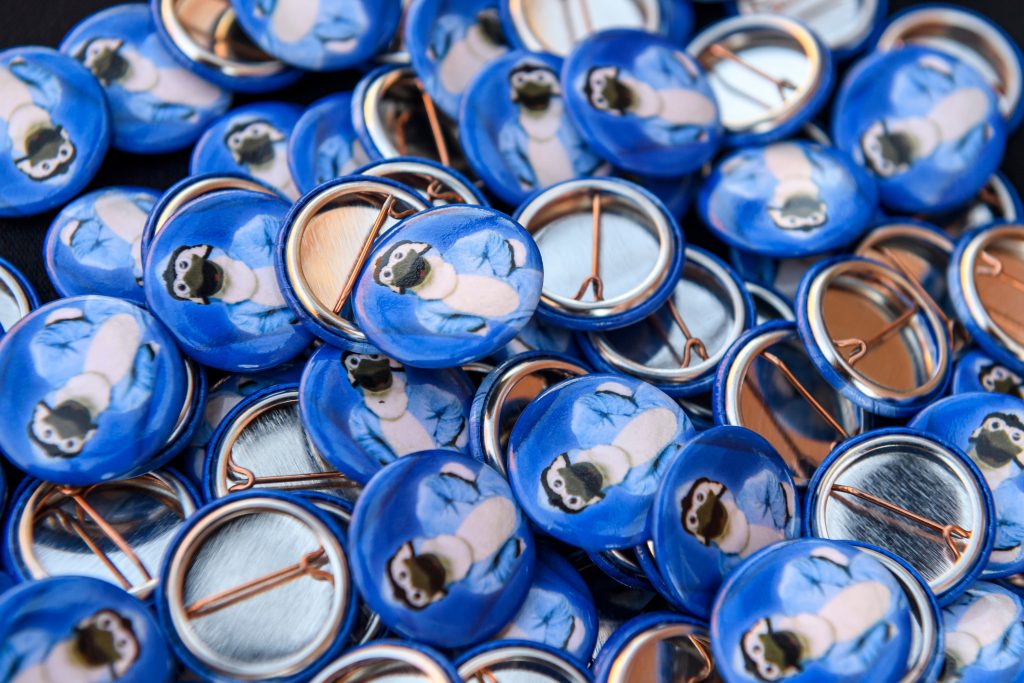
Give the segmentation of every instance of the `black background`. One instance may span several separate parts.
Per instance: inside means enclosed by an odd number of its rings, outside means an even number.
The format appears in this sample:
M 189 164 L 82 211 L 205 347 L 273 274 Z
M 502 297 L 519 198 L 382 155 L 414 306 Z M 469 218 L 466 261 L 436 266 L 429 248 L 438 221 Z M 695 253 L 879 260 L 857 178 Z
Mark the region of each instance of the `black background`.
M 42 45 L 56 47 L 66 33 L 79 21 L 97 11 L 120 3 L 114 0 L 0 0 L 0 50 L 22 45 Z M 189 150 L 170 155 L 148 156 L 132 155 L 110 150 L 101 169 L 87 191 L 113 185 L 143 185 L 163 190 L 188 174 Z M 6 258 L 27 276 L 43 299 L 48 300 L 56 297 L 43 268 L 42 247 L 46 231 L 55 215 L 55 211 L 34 217 L 19 219 L 0 219 L 0 257 Z M 268 99 L 277 99 L 306 104 L 335 91 L 352 89 L 359 75 L 354 73 L 307 75 L 295 85 L 283 91 L 260 96 L 236 96 L 235 104 Z M 986 14 L 1009 31 L 1019 44 L 1024 42 L 1024 4 L 1019 0 L 952 1 Z M 1002 168 L 1016 188 L 1024 188 L 1024 132 L 1013 136 Z M 692 218 L 682 224 L 690 240 L 707 245 L 705 233 Z M 712 5 L 698 5 L 698 19 L 702 26 L 722 15 L 722 10 Z M 911 0 L 889 0 L 890 12 L 924 3 Z

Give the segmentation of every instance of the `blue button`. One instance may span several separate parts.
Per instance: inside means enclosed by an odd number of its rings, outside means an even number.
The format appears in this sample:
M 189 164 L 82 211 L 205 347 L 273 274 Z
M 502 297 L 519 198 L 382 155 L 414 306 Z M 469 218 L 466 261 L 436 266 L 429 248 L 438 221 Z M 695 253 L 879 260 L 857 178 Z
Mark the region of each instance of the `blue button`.
M 147 466 L 171 437 L 186 399 L 185 366 L 170 334 L 150 313 L 126 301 L 96 295 L 60 300 L 39 308 L 0 341 L 0 399 L 7 408 L 0 420 L 0 449 L 16 466 L 43 480 L 72 485 L 86 485 L 123 476 Z
M 462 679 L 451 662 L 442 654 L 436 650 L 416 642 L 393 639 L 382 639 L 365 643 L 346 651 L 344 655 L 323 667 L 314 679 L 313 683 L 323 683 L 350 678 L 370 680 L 380 676 L 382 671 L 399 671 L 406 675 L 436 683 L 461 683 Z
M 113 146 L 119 150 L 146 154 L 175 151 L 193 143 L 212 120 L 226 111 L 232 102 L 230 94 L 182 67 L 169 54 L 157 33 L 152 14 L 143 3 L 116 6 L 97 13 L 79 23 L 62 41 L 60 51 L 81 63 L 95 76 L 105 90 L 113 122 Z
M 874 218 L 878 192 L 872 178 L 840 151 L 801 141 L 791 141 L 760 148 L 742 150 L 720 162 L 701 191 L 699 209 L 704 221 L 718 237 L 731 246 L 746 251 L 774 257 L 795 257 L 818 254 L 845 246 L 866 230 Z
M 192 154 L 190 168 L 190 175 L 213 173 L 241 174 L 259 180 L 275 188 L 291 200 L 298 199 L 299 192 L 292 177 L 288 159 L 289 140 L 293 129 L 302 115 L 302 109 L 292 104 L 265 102 L 236 108 L 210 125 L 197 142 Z
M 834 104 L 833 135 L 836 145 L 873 173 L 878 180 L 881 203 L 893 211 L 909 213 L 945 211 L 967 202 L 981 189 L 1000 165 L 1006 142 L 1006 124 L 999 110 L 995 92 L 974 68 L 952 56 L 929 48 L 911 46 L 890 52 L 875 53 L 865 58 L 847 75 Z
M 460 137 L 466 157 L 475 173 L 483 179 L 491 191 L 509 205 L 518 205 L 535 191 L 566 180 L 598 174 L 604 161 L 588 147 L 566 109 L 568 101 L 560 80 L 562 60 L 551 55 L 516 50 L 493 61 L 484 68 L 466 91 L 460 116 Z
M 957 362 L 954 368 L 950 393 L 957 394 L 976 392 L 985 392 L 1006 395 L 1024 399 L 1024 377 L 983 353 L 975 350 L 967 353 Z
M 757 284 L 772 288 L 792 303 L 798 289 L 801 280 L 808 270 L 823 259 L 842 253 L 841 250 L 835 252 L 792 258 L 774 258 L 732 248 L 729 250 L 730 262 L 740 276 Z
M 353 549 L 352 572 L 362 595 L 388 626 L 400 634 L 426 643 L 452 648 L 464 647 L 491 637 L 513 618 L 527 595 L 534 573 L 534 543 L 528 524 L 517 506 L 507 483 L 498 473 L 470 457 L 445 451 L 402 457 L 375 476 L 357 501 L 349 533 Z
M 670 592 L 668 596 L 675 605 L 692 614 L 705 618 L 710 616 L 712 603 L 722 580 L 752 554 L 768 545 L 800 537 L 800 513 L 793 479 L 780 455 L 766 440 L 755 432 L 740 427 L 722 426 L 703 432 L 690 441 L 665 473 L 650 513 L 649 527 L 657 570 Z
M 681 680 L 718 680 L 710 650 L 706 624 L 691 617 L 665 611 L 643 614 L 618 625 L 601 647 L 593 667 L 596 680 L 608 683 L 628 683 L 639 679 L 654 683 L 670 683 Z
M 291 65 L 312 71 L 323 71 L 344 69 L 366 62 L 389 44 L 398 27 L 402 12 L 402 0 L 252 0 L 230 0 L 239 23 L 247 35 L 268 53 Z
M 543 322 L 535 316 L 521 329 L 516 337 L 502 348 L 492 354 L 493 359 L 500 362 L 531 351 L 539 351 L 568 356 L 578 359 L 582 359 L 582 353 L 577 342 L 577 336 L 570 330 Z
M 148 681 L 152 683 L 170 683 L 174 678 L 174 661 L 157 622 L 143 603 L 116 587 L 97 579 L 81 577 L 62 577 L 24 584 L 5 593 L 0 601 L 0 640 L 5 643 L 4 676 L 9 681 L 76 681 L 99 680 Z
M 160 195 L 158 191 L 139 187 L 112 187 L 81 196 L 61 210 L 49 229 L 44 247 L 48 275 L 58 293 L 65 297 L 87 294 L 99 294 L 125 299 L 143 305 L 141 239 L 146 222 Z
M 310 344 L 313 338 L 299 326 L 296 316 L 287 305 L 279 289 L 274 262 L 278 232 L 290 205 L 275 197 L 245 190 L 225 190 L 197 198 L 173 215 L 155 237 L 147 255 L 144 287 L 150 310 L 168 326 L 186 354 L 204 364 L 231 372 L 261 371 L 294 358 Z
M 460 369 L 428 370 L 405 366 L 385 356 L 369 345 L 347 345 L 344 349 L 325 345 L 312 355 L 303 372 L 299 398 L 302 418 L 311 439 L 322 456 L 344 474 L 363 485 L 384 466 L 409 453 L 432 450 L 449 450 L 468 453 L 468 414 L 474 388 Z
M 453 205 L 426 210 L 408 218 L 377 241 L 354 287 L 352 306 L 356 322 L 369 340 L 385 354 L 407 365 L 423 367 L 450 367 L 481 359 L 510 342 L 531 317 L 539 301 L 543 277 L 540 253 L 533 239 L 519 224 L 492 208 Z
M 8 574 L 4 572 L 0 572 L 0 597 L 7 591 L 14 587 L 16 584 L 15 580 Z
M 1024 213 L 1024 206 L 1019 193 L 1002 172 L 993 175 L 979 193 L 966 204 L 952 211 L 929 217 L 929 221 L 942 229 L 954 240 L 971 230 L 997 223 L 1015 223 Z
M 488 680 L 492 677 L 499 680 L 557 681 L 567 683 L 594 683 L 593 677 L 583 663 L 566 654 L 564 650 L 539 643 L 522 640 L 502 640 L 482 644 L 463 654 L 456 661 L 461 681 Z
M 34 289 L 25 277 L 14 266 L 0 257 L 0 338 L 5 331 L 10 329 L 22 318 L 39 305 L 39 299 Z
M 350 174 L 379 177 L 399 182 L 423 195 L 434 206 L 442 206 L 450 204 L 491 205 L 476 184 L 461 173 L 437 162 L 419 157 L 396 157 L 388 159 L 373 161 L 355 170 Z
M 583 136 L 593 149 L 617 167 L 636 173 L 656 177 L 677 177 L 697 170 L 715 154 L 722 140 L 722 131 L 716 99 L 701 67 L 672 41 L 640 31 L 615 30 L 602 32 L 580 43 L 566 60 L 563 71 L 567 107 Z
M 786 0 L 767 2 L 760 0 L 727 0 L 726 8 L 730 13 L 746 15 L 766 13 L 782 15 L 803 22 L 829 47 L 837 60 L 845 60 L 862 51 L 874 42 L 885 26 L 887 6 L 886 0 L 876 0 L 846 4 L 828 3 L 821 5 L 803 3 L 799 0 Z
M 324 98 L 311 105 L 301 116 L 292 131 L 288 148 L 289 169 L 299 192 L 304 193 L 325 182 L 352 174 L 369 160 L 358 139 L 352 121 L 352 93 L 339 93 Z
M 696 196 L 701 178 L 696 174 L 673 178 L 661 178 L 632 174 L 626 171 L 617 170 L 617 176 L 634 183 L 645 189 L 659 199 L 674 218 L 681 220 L 688 212 Z
M 696 434 L 689 418 L 670 397 L 652 386 L 635 379 L 609 374 L 594 374 L 561 382 L 534 399 L 519 417 L 508 442 L 509 480 L 523 509 L 539 528 L 567 543 L 590 551 L 637 546 L 645 540 L 646 518 L 659 482 L 682 446 Z
M 501 3 L 497 0 L 422 0 L 411 4 L 404 20 L 404 38 L 411 62 L 425 89 L 440 110 L 453 118 L 458 116 L 463 94 L 479 72 L 506 53 L 508 47 L 498 8 Z
M 913 617 L 906 595 L 890 570 L 866 551 L 850 544 L 814 539 L 804 539 L 772 546 L 742 565 L 723 585 L 714 605 L 711 624 L 711 642 L 717 666 L 726 680 L 739 682 L 786 680 L 795 683 L 826 680 L 838 683 L 870 680 L 882 683 L 895 683 L 902 680 L 911 654 Z
M 18 47 L 0 52 L 0 151 L 0 216 L 33 215 L 61 205 L 77 195 L 90 182 L 102 163 L 110 142 L 112 122 L 103 90 L 91 73 L 73 59 L 48 48 L 38 47 Z
M 1001 585 L 982 581 L 975 584 L 960 598 L 942 609 L 942 619 L 944 634 L 944 661 L 941 680 L 959 681 L 963 683 L 983 683 L 991 681 L 1017 681 L 1024 677 L 1024 659 L 1015 654 L 1024 643 L 1024 602 L 1019 595 Z

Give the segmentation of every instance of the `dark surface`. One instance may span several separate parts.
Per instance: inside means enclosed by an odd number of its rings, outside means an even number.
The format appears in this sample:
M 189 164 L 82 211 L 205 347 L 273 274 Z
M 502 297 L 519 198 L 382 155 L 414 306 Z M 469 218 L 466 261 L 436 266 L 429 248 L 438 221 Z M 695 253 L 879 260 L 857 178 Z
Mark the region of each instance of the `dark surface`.
M 80 20 L 101 9 L 122 3 L 109 0 L 0 0 L 4 15 L 0 21 L 0 50 L 21 45 L 42 45 L 56 47 L 66 33 Z M 188 150 L 171 155 L 149 156 L 130 155 L 111 150 L 89 190 L 120 184 L 141 185 L 163 190 L 188 174 Z M 9 260 L 28 277 L 44 300 L 56 297 L 43 267 L 42 246 L 46 231 L 57 212 L 52 212 L 25 219 L 0 219 L 0 256 Z M 353 88 L 358 77 L 356 73 L 310 75 L 286 90 L 259 97 L 238 96 L 234 104 L 265 99 L 278 99 L 307 104 L 331 92 Z M 951 0 L 951 4 L 957 4 L 985 13 L 1008 30 L 1020 44 L 1024 39 L 1024 16 L 1020 0 Z M 1018 133 L 1012 139 L 1002 168 L 1016 188 L 1024 187 L 1024 135 Z M 709 246 L 706 232 L 691 219 L 683 223 L 688 239 Z M 722 11 L 712 5 L 697 6 L 701 26 L 721 15 Z M 891 12 L 922 3 L 911 0 L 889 0 Z

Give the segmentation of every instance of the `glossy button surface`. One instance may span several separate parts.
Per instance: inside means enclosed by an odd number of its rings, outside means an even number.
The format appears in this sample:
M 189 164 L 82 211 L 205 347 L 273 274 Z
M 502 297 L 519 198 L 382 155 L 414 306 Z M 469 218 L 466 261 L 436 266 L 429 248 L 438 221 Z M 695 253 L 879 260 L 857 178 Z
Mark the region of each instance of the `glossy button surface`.
M 352 122 L 352 97 L 350 93 L 338 93 L 324 98 L 310 105 L 295 124 L 288 143 L 288 160 L 291 173 L 298 191 L 303 194 L 323 183 L 351 174 L 358 168 L 367 163 L 368 158 L 359 141 Z

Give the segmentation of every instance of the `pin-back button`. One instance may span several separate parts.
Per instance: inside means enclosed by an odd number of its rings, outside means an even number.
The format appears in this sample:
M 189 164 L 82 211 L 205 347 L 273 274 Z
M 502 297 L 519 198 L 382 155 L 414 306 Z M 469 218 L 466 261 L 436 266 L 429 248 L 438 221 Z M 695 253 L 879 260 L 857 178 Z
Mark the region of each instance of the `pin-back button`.
M 593 683 L 594 679 L 586 667 L 565 654 L 564 650 L 533 642 L 510 640 L 482 644 L 460 657 L 456 662 L 461 679 L 469 683 L 514 683 L 525 679 L 537 683 Z
M 490 372 L 495 368 L 493 364 L 486 362 L 478 361 L 472 363 L 464 364 L 460 367 L 474 388 L 478 388 Z
M 763 13 L 783 15 L 805 23 L 832 51 L 836 59 L 844 60 L 863 50 L 880 34 L 884 26 L 887 4 L 887 0 L 813 0 L 809 2 L 802 0 L 732 0 L 728 7 L 730 11 L 743 15 Z
M 989 355 L 1017 373 L 1024 373 L 1024 318 L 1021 313 L 1024 298 L 1024 227 L 1017 225 L 998 225 L 966 233 L 959 241 L 949 264 L 948 279 L 950 295 L 958 317 L 977 344 Z
M 231 372 L 260 371 L 293 359 L 309 345 L 312 338 L 298 323 L 297 316 L 287 305 L 278 285 L 274 263 L 279 225 L 290 208 L 288 203 L 274 196 L 243 190 L 225 190 L 195 199 L 172 216 L 152 240 L 146 258 L 144 288 L 149 309 L 171 330 L 184 352 L 203 364 Z
M 39 305 L 39 299 L 34 289 L 28 281 L 14 266 L 0 257 L 0 338 L 8 330 Z
M 716 368 L 729 348 L 753 322 L 754 307 L 739 278 L 729 266 L 708 252 L 694 247 L 687 247 L 683 273 L 673 293 L 664 306 L 640 322 L 630 326 L 606 332 L 592 332 L 578 337 L 584 355 L 598 371 L 626 374 L 650 382 L 672 397 L 693 396 L 710 392 Z
M 312 679 L 312 683 L 373 683 L 383 681 L 413 681 L 421 683 L 463 683 L 454 666 L 443 655 L 432 648 L 410 641 L 385 640 L 375 642 L 351 649 L 338 659 L 329 664 Z
M 954 368 L 951 389 L 952 394 L 983 392 L 1001 394 L 1024 399 L 1024 377 L 994 360 L 980 351 L 970 351 L 959 360 Z
M 595 656 L 599 655 L 607 642 L 627 621 L 645 612 L 664 607 L 659 597 L 648 588 L 638 589 L 627 586 L 613 579 L 590 560 L 590 555 L 582 555 L 577 565 L 594 598 L 598 611 L 598 637 L 595 649 Z
M 647 317 L 667 301 L 678 283 L 684 264 L 685 238 L 677 222 L 654 196 L 633 183 L 615 178 L 598 179 L 590 178 L 565 182 L 538 192 L 516 211 L 514 218 L 533 235 L 547 268 L 537 317 L 548 323 L 572 329 L 601 330 L 623 327 Z
M 784 295 L 770 287 L 748 281 L 743 284 L 749 294 L 754 305 L 755 315 L 755 325 L 761 325 L 767 322 L 776 321 L 795 321 L 795 313 L 791 304 Z
M 100 484 L 86 489 L 75 489 L 31 480 L 12 504 L 5 528 L 5 563 L 22 581 L 41 580 L 51 576 L 89 576 L 115 584 L 139 598 L 146 599 L 155 589 L 158 571 L 166 550 L 181 524 L 196 511 L 196 496 L 179 474 L 165 469 L 131 479 Z
M 691 41 L 687 50 L 703 68 L 718 104 L 726 144 L 745 146 L 779 140 L 793 135 L 814 118 L 826 103 L 835 77 L 831 52 L 812 31 L 800 22 L 779 15 L 751 15 L 734 17 L 713 24 Z
M 5 132 L 0 139 L 0 216 L 17 216 L 37 214 L 61 205 L 80 193 L 96 174 L 105 156 L 111 137 L 112 121 L 102 87 L 87 69 L 70 57 L 49 48 L 27 46 L 0 51 L 0 118 Z
M 5 645 L 4 676 L 11 681 L 42 681 L 47 680 L 76 681 L 113 680 L 171 683 L 174 679 L 173 658 L 159 626 L 144 604 L 120 589 L 100 580 L 84 577 L 60 577 L 25 584 L 5 592 L 0 600 L 0 639 Z
M 289 137 L 288 148 L 288 159 L 291 175 L 300 193 L 305 193 L 326 182 L 352 174 L 369 160 L 359 141 L 352 119 L 352 93 L 343 92 L 328 96 L 312 104 L 297 121 Z
M 421 0 L 410 5 L 404 24 L 404 42 L 408 49 L 411 62 L 425 89 L 433 99 L 439 109 L 452 118 L 458 117 L 463 94 L 468 86 L 482 69 L 505 54 L 508 47 L 498 8 L 499 0 Z
M 687 616 L 666 612 L 653 612 L 636 617 L 617 628 L 602 648 L 593 668 L 596 680 L 608 683 L 631 683 L 640 679 L 652 683 L 673 683 L 677 681 L 703 681 L 709 683 L 722 683 L 721 675 L 717 672 L 707 631 L 707 625 Z
M 951 346 L 945 325 L 918 288 L 899 272 L 881 263 L 861 258 L 844 256 L 825 261 L 813 267 L 804 277 L 797 298 L 798 331 L 810 358 L 821 375 L 839 392 L 868 411 L 888 417 L 908 416 L 944 392 L 951 372 Z
M 540 351 L 568 356 L 577 359 L 582 358 L 582 353 L 577 343 L 577 336 L 573 331 L 542 322 L 535 316 L 521 329 L 515 338 L 491 356 L 497 363 L 521 354 L 533 351 Z
M 570 97 L 560 80 L 562 60 L 550 54 L 531 53 L 515 50 L 493 61 L 483 69 L 466 91 L 459 120 L 462 144 L 470 166 L 494 194 L 510 205 L 518 205 L 535 191 L 571 179 L 597 175 L 604 162 L 586 143 L 568 111 Z
M 181 406 L 172 433 L 153 461 L 144 463 L 126 476 L 135 477 L 155 469 L 166 466 L 184 451 L 199 428 L 202 419 L 208 391 L 208 383 L 206 373 L 200 365 L 187 357 L 183 357 L 185 373 L 185 399 Z
M 655 552 L 654 559 L 672 602 L 687 612 L 703 618 L 710 616 L 712 603 L 722 581 L 733 569 L 758 550 L 770 544 L 800 537 L 800 514 L 794 481 L 781 457 L 763 437 L 744 428 L 721 426 L 699 434 L 686 445 L 664 475 L 650 511 L 648 525 Z
M 385 356 L 369 345 L 347 345 L 343 348 L 324 345 L 306 363 L 299 392 L 299 405 L 303 422 L 312 442 L 327 461 L 356 482 L 364 484 L 380 469 L 400 457 L 420 451 L 451 450 L 468 453 L 468 413 L 474 390 L 460 369 L 427 370 L 406 366 Z
M 266 92 L 279 89 L 296 81 L 303 73 L 264 53 L 241 28 L 230 0 L 148 0 L 157 31 L 171 55 L 183 65 L 208 80 L 230 90 L 242 92 Z
M 792 303 L 803 277 L 809 269 L 826 258 L 836 255 L 842 251 L 791 258 L 775 258 L 731 248 L 729 249 L 730 263 L 740 276 L 746 280 L 771 288 L 785 297 L 788 302 Z
M 913 626 L 912 610 L 903 588 L 885 565 L 867 552 L 851 544 L 815 539 L 803 539 L 772 545 L 742 565 L 724 583 L 715 603 L 711 624 L 711 642 L 715 660 L 724 678 L 730 681 L 771 681 L 784 679 L 795 682 L 825 680 L 850 683 L 868 678 L 881 683 L 893 683 L 902 680 L 912 648 Z
M 992 492 L 995 509 L 996 536 L 993 548 L 984 572 L 984 578 L 1000 578 L 1024 571 L 1024 401 L 1018 398 L 997 394 L 961 394 L 945 398 L 926 407 L 907 426 L 931 434 L 952 444 L 965 453 L 977 466 Z
M 877 204 L 877 190 L 872 178 L 840 151 L 800 141 L 790 141 L 759 148 L 741 150 L 719 163 L 700 192 L 699 209 L 705 223 L 721 239 L 733 247 L 758 254 L 777 257 L 794 257 L 818 254 L 843 247 L 866 230 L 874 218 Z
M 307 0 L 230 0 L 238 22 L 245 33 L 263 50 L 284 62 L 307 70 L 318 71 L 340 70 L 364 63 L 387 46 L 398 27 L 402 12 L 402 0 L 322 0 L 312 3 Z
M 656 590 L 652 584 L 652 579 L 659 581 L 660 577 L 649 575 L 640 561 L 635 548 L 626 548 L 613 550 L 587 552 L 586 556 L 590 563 L 604 575 L 614 580 L 617 584 L 639 591 L 654 593 Z
M 524 511 L 541 529 L 565 542 L 590 551 L 632 547 L 645 541 L 647 513 L 661 478 L 682 447 L 696 433 L 688 417 L 672 399 L 654 387 L 636 379 L 608 374 L 593 374 L 556 383 L 528 405 L 515 424 L 508 443 L 509 480 Z
M 185 366 L 169 332 L 148 312 L 128 302 L 107 297 L 87 296 L 59 300 L 34 311 L 0 340 L 0 399 L 5 407 L 0 432 L 0 448 L 11 462 L 36 478 L 69 485 L 88 485 L 123 476 L 150 464 L 172 435 L 186 398 Z
M 484 358 L 511 341 L 532 316 L 539 302 L 543 277 L 541 255 L 531 235 L 504 214 L 486 207 L 454 205 L 433 208 L 409 217 L 375 243 L 355 283 L 352 295 L 352 308 L 356 323 L 372 344 L 388 356 L 404 364 L 422 367 L 450 367 Z
M 1024 638 L 1024 603 L 1018 594 L 997 584 L 986 582 L 977 582 L 958 599 L 942 609 L 942 620 L 945 632 L 944 659 L 940 680 L 979 683 L 986 681 L 1004 681 L 1019 680 L 1024 674 L 1024 660 L 1013 653 Z
M 357 605 L 348 567 L 349 558 L 342 532 L 331 516 L 300 498 L 276 492 L 242 493 L 206 506 L 188 520 L 176 538 L 163 564 L 156 600 L 160 620 L 179 659 L 202 679 L 221 681 L 250 680 L 303 681 L 338 655 L 353 625 Z
M 433 451 L 401 458 L 376 474 L 357 500 L 349 532 L 353 549 L 353 574 L 364 598 L 390 628 L 406 637 L 451 648 L 464 647 L 491 637 L 513 618 L 527 594 L 534 572 L 534 542 L 527 522 L 517 506 L 507 483 L 496 471 L 470 457 L 447 451 Z
M 927 47 L 910 46 L 890 52 L 876 52 L 862 60 L 849 72 L 838 93 L 834 106 L 833 135 L 836 145 L 877 177 L 881 203 L 892 211 L 937 213 L 965 204 L 981 190 L 1000 164 L 1006 143 L 1006 124 L 999 110 L 995 92 L 973 67 L 953 56 Z
M 119 150 L 146 154 L 175 151 L 193 143 L 212 120 L 226 111 L 231 103 L 231 95 L 219 87 L 185 69 L 172 58 L 157 34 L 152 14 L 147 6 L 140 2 L 111 8 L 93 14 L 74 27 L 61 42 L 60 51 L 77 60 L 91 72 L 103 86 L 112 117 L 113 129 L 112 145 Z
M 427 200 L 410 188 L 390 180 L 365 176 L 349 176 L 320 186 L 296 203 L 284 221 L 278 245 L 278 279 L 286 299 L 310 332 L 328 343 L 338 343 L 346 340 L 365 342 L 366 338 L 351 320 L 350 298 L 358 275 L 377 237 L 392 229 L 399 220 L 427 208 Z
M 157 191 L 139 187 L 111 187 L 81 196 L 62 209 L 48 230 L 44 250 L 48 276 L 60 295 L 66 297 L 84 294 L 101 294 L 125 299 L 143 305 L 141 240 L 143 231 L 149 215 L 161 195 Z
M 489 206 L 489 202 L 471 181 L 459 172 L 435 162 L 425 159 L 409 157 L 400 157 L 370 163 L 354 171 L 353 174 L 385 178 L 401 183 L 415 190 L 428 199 L 433 206 L 441 206 L 451 204 L 463 204 Z
M 675 44 L 684 43 L 691 33 L 694 25 L 693 11 L 689 3 L 670 0 L 574 0 L 570 2 L 552 3 L 541 0 L 501 0 L 502 19 L 507 36 L 517 47 L 534 52 L 545 52 L 565 57 L 582 41 L 595 33 L 612 29 L 635 29 L 662 36 Z
M 800 341 L 794 323 L 778 321 L 754 328 L 737 341 L 721 362 L 713 390 L 715 420 L 718 424 L 741 426 L 764 436 L 784 459 L 797 485 L 804 486 L 818 466 L 838 443 L 865 430 L 869 418 L 863 410 L 829 385 L 816 370 Z
M 657 178 L 634 174 L 621 170 L 616 170 L 615 175 L 638 185 L 650 192 L 662 202 L 670 214 L 678 220 L 686 216 L 697 193 L 700 177 L 696 174 L 673 178 Z
M 264 102 L 238 107 L 213 122 L 200 137 L 193 150 L 190 163 L 190 174 L 195 175 L 213 173 L 237 173 L 258 179 L 275 188 L 290 200 L 298 199 L 299 192 L 292 177 L 288 157 L 289 138 L 303 111 L 292 103 Z
M 956 598 L 980 575 L 990 556 L 996 528 L 991 494 L 978 468 L 956 447 L 930 435 L 915 430 L 892 428 L 872 431 L 839 445 L 818 469 L 808 488 L 804 514 L 805 532 L 812 536 L 840 540 L 854 540 L 870 543 L 903 558 L 922 575 L 942 605 Z
M 929 222 L 940 227 L 955 240 L 964 234 L 976 228 L 985 227 L 995 223 L 1016 223 L 1024 214 L 1024 205 L 1018 192 L 1003 173 L 996 173 L 973 199 L 964 206 L 945 214 L 930 217 Z

